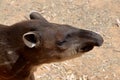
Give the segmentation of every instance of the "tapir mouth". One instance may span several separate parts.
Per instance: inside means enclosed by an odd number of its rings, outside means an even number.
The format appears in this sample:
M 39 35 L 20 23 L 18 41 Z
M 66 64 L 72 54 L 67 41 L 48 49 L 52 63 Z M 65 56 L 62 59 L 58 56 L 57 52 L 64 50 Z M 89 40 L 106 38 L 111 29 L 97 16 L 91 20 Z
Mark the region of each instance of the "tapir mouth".
M 94 48 L 94 44 L 92 43 L 86 43 L 80 48 L 83 52 L 87 52 L 93 49 Z
M 81 52 L 87 52 L 91 50 L 96 46 L 101 46 L 97 44 L 99 43 L 96 44 L 91 42 L 87 42 L 89 43 L 85 43 L 81 46 L 78 46 L 76 49 L 76 50 L 78 53 Z
M 90 43 L 85 43 L 81 46 L 78 46 L 76 49 L 77 53 L 82 52 L 87 52 L 93 49 L 95 45 L 96 44 Z

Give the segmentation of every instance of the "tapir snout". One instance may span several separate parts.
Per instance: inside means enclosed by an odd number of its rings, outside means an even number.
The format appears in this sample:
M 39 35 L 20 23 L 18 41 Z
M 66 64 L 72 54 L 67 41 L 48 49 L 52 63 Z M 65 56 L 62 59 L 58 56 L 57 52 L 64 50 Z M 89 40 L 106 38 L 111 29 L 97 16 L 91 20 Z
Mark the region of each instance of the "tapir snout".
M 92 49 L 93 49 L 94 46 L 101 46 L 102 45 L 104 40 L 103 40 L 102 36 L 97 33 L 96 33 L 92 31 L 80 29 L 79 34 L 79 36 L 82 40 L 83 38 L 81 49 L 83 49 L 84 52 L 88 51 Z
M 86 38 L 91 40 L 91 42 L 92 40 L 96 47 L 97 46 L 101 46 L 103 43 L 103 38 L 102 38 L 100 34 L 99 36 L 99 34 L 92 31 L 86 30 L 80 30 L 80 34 L 79 32 L 81 38 Z

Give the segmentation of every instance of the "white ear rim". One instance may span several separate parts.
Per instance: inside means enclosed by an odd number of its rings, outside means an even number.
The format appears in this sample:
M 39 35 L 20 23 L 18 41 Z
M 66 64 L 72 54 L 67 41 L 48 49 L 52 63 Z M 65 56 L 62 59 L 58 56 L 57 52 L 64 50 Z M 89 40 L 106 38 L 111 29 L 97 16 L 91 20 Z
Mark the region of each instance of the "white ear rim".
M 26 46 L 30 48 L 34 48 L 36 45 L 36 44 L 29 41 L 25 39 L 25 36 L 29 34 L 34 34 L 35 36 L 35 33 L 33 32 L 28 32 L 24 34 L 23 37 L 23 41 Z

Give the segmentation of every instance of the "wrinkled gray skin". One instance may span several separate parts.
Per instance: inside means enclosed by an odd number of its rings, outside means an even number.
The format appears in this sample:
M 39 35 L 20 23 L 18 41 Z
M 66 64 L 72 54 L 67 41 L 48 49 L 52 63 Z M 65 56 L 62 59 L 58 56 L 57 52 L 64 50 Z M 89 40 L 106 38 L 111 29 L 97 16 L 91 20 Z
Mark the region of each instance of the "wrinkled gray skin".
M 93 46 L 101 46 L 103 42 L 103 38 L 98 34 L 91 31 L 75 28 L 69 25 L 59 24 L 51 23 L 49 22 L 45 19 L 38 13 L 36 12 L 34 12 L 30 14 L 30 18 L 31 20 L 20 22 L 10 26 L 0 25 L 0 70 L 0 80 L 34 80 L 33 71 L 34 67 L 41 64 L 46 63 L 62 61 L 78 57 L 82 54 L 91 50 L 95 47 Z

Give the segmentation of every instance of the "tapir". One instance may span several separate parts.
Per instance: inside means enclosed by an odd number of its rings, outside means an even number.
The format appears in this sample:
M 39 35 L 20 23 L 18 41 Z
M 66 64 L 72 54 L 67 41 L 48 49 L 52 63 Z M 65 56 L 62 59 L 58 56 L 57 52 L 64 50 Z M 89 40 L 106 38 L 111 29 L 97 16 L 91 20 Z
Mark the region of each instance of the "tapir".
M 50 22 L 45 19 L 42 15 L 37 12 L 33 12 L 29 14 L 30 19 L 28 20 L 16 23 L 10 26 L 6 25 L 0 24 L 0 80 L 35 80 L 33 73 L 36 67 L 45 63 L 58 62 L 67 60 L 79 57 L 86 52 L 90 51 L 96 46 L 100 47 L 103 43 L 103 39 L 101 35 L 95 32 L 87 30 L 77 28 L 70 25 L 64 24 L 59 24 Z

